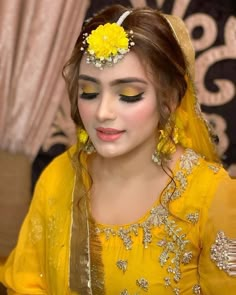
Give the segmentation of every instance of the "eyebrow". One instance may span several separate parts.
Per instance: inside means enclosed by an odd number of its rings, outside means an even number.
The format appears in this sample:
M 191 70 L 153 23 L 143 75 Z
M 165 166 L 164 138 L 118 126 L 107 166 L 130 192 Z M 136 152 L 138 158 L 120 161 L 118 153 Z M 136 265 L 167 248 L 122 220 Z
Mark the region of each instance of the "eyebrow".
M 134 77 L 129 77 L 127 78 L 121 79 L 117 79 L 111 82 L 110 85 L 113 86 L 120 84 L 131 83 L 136 83 L 134 82 L 141 83 L 146 85 L 149 84 L 145 80 Z M 97 84 L 101 84 L 99 80 L 93 77 L 86 75 L 79 75 L 79 80 L 82 80 L 89 81 L 93 82 Z

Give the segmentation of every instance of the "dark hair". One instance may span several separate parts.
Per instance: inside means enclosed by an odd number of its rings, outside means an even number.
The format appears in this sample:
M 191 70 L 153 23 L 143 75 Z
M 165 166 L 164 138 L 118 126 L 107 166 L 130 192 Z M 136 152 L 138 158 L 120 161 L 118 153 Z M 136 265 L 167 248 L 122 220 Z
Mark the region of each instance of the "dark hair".
M 137 54 L 142 62 L 148 66 L 148 70 L 150 70 L 156 91 L 159 111 L 160 115 L 160 126 L 164 126 L 170 114 L 171 110 L 170 105 L 174 102 L 177 106 L 186 92 L 187 85 L 184 77 L 186 72 L 186 62 L 181 49 L 171 30 L 170 26 L 162 14 L 156 10 L 147 7 L 132 9 L 132 13 L 122 22 L 122 26 L 128 33 L 131 29 L 133 32 L 133 40 L 136 46 L 132 46 L 131 50 Z M 83 40 L 83 33 L 89 33 L 102 24 L 116 22 L 122 14 L 128 9 L 120 5 L 113 5 L 101 11 L 92 18 L 85 22 L 81 32 L 77 40 L 71 57 L 63 69 L 63 73 L 67 86 L 71 107 L 71 115 L 73 120 L 77 126 L 83 126 L 79 113 L 77 104 L 78 96 L 78 84 L 79 68 L 83 53 L 80 47 L 84 47 Z

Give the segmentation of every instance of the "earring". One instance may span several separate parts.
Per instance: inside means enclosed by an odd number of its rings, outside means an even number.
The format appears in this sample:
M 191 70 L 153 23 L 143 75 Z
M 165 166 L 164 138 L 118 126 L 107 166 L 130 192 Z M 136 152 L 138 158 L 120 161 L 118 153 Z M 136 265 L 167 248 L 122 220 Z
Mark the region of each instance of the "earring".
M 185 148 L 192 148 L 192 141 L 190 137 L 188 137 L 186 131 L 188 127 L 188 114 L 179 106 L 169 118 L 164 128 L 165 129 L 160 130 L 160 135 L 158 139 L 156 149 L 152 156 L 153 162 L 159 165 L 162 165 L 162 163 L 170 159 L 170 157 L 176 150 L 176 145 L 179 144 Z
M 170 159 L 170 157 L 176 150 L 176 145 L 179 141 L 178 140 L 179 137 L 178 130 L 177 126 L 175 124 L 175 120 L 174 115 L 171 115 L 166 124 L 164 128 L 165 129 L 160 130 L 160 136 L 159 136 L 156 148 L 152 156 L 152 161 L 157 164 L 160 165 Z
M 94 146 L 89 138 L 88 134 L 84 129 L 80 128 L 78 131 L 78 140 L 79 142 L 82 146 L 82 150 L 88 154 L 92 154 L 92 153 L 96 152 L 96 150 Z

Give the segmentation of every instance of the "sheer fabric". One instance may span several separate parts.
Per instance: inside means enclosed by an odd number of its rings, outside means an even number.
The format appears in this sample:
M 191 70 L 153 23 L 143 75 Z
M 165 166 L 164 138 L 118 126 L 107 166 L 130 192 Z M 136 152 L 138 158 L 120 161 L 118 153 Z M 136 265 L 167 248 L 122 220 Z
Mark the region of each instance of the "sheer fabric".
M 174 176 L 177 186 L 176 193 L 169 198 L 171 192 L 173 188 L 171 184 L 166 188 L 161 197 L 163 206 L 160 206 L 160 197 L 147 213 L 134 223 L 125 225 L 123 227 L 98 224 L 93 224 L 102 246 L 101 254 L 102 260 L 102 265 L 91 265 L 91 268 L 100 267 L 104 274 L 104 282 L 97 282 L 104 285 L 104 290 L 102 294 L 168 294 L 177 294 L 178 290 L 185 295 L 195 294 L 220 295 L 224 292 L 227 283 L 227 294 L 233 295 L 236 287 L 236 277 L 219 268 L 220 257 L 214 259 L 213 250 L 217 245 L 217 239 L 220 231 L 231 241 L 229 245 L 233 247 L 236 239 L 234 221 L 236 217 L 235 203 L 236 181 L 230 179 L 224 169 L 218 164 L 211 163 L 206 161 L 191 150 L 187 150 L 176 165 Z M 71 250 L 70 246 L 73 221 L 73 197 L 74 171 L 69 156 L 65 153 L 54 161 L 45 171 L 38 182 L 32 204 L 21 231 L 18 245 L 1 271 L 1 280 L 11 290 L 12 294 L 75 294 L 69 288 Z M 236 257 L 227 252 L 232 262 L 231 268 L 236 266 Z M 167 213 L 164 209 L 168 204 L 171 214 Z M 96 269 L 91 275 L 96 276 Z

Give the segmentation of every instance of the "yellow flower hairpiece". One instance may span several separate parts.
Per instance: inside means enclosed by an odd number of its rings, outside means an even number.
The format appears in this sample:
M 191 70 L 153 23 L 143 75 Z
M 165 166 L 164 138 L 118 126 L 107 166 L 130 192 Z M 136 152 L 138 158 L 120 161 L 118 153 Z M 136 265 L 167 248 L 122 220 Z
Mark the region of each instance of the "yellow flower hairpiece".
M 97 68 L 103 69 L 103 66 L 107 65 L 111 66 L 121 60 L 134 44 L 132 40 L 133 36 L 133 32 L 131 30 L 128 34 L 121 25 L 122 21 L 131 13 L 127 10 L 120 18 L 117 23 L 107 23 L 103 25 L 99 25 L 96 29 L 92 31 L 89 35 L 85 33 L 84 35 L 85 41 L 84 39 L 83 44 L 87 44 L 86 55 L 87 53 L 87 63 L 93 63 Z M 85 47 L 81 47 L 82 52 Z

